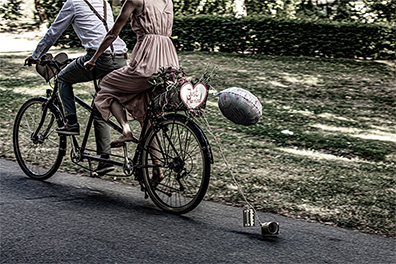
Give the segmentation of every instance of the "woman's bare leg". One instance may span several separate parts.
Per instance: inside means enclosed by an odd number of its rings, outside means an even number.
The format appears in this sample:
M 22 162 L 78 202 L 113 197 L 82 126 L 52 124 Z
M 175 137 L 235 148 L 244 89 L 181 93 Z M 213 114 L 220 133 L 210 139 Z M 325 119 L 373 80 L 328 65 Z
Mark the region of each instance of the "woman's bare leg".
M 126 112 L 125 111 L 123 106 L 117 101 L 113 101 L 113 102 L 110 107 L 110 110 L 120 124 L 122 128 L 122 133 L 124 136 L 128 136 L 131 132 L 131 129 L 127 120 Z
M 124 141 L 124 139 L 128 139 L 132 137 L 133 138 L 130 126 L 129 125 L 124 107 L 117 101 L 113 101 L 110 107 L 112 113 L 120 124 L 122 128 L 122 136 L 115 141 Z M 156 138 L 154 138 L 151 144 L 151 156 L 153 165 L 160 166 L 160 152 L 158 151 L 159 147 L 158 143 Z M 153 175 L 151 181 L 153 187 L 157 186 L 162 180 L 164 176 L 160 167 L 153 167 Z M 143 120 L 138 120 L 142 128 L 143 128 Z
M 116 140 L 111 142 L 111 147 L 119 147 L 130 141 L 137 143 L 139 141 L 133 135 L 127 119 L 126 113 L 123 106 L 117 101 L 113 101 L 113 102 L 110 107 L 110 110 L 120 124 L 122 128 L 122 135 Z

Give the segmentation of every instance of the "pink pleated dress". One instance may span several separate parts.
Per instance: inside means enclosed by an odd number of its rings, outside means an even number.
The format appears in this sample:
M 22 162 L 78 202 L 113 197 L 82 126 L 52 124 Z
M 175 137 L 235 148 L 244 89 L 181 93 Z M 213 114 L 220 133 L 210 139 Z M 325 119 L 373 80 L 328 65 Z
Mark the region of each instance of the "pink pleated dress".
M 110 111 L 110 106 L 115 99 L 122 105 L 123 105 L 133 119 L 142 122 L 149 102 L 148 90 L 151 86 L 148 82 L 153 73 L 157 73 L 161 67 L 179 67 L 178 57 L 174 46 L 170 38 L 172 32 L 173 20 L 173 1 L 167 0 L 166 6 L 163 10 L 159 10 L 151 1 L 144 1 L 144 5 L 143 10 L 140 14 L 131 16 L 131 25 L 132 29 L 137 35 L 137 42 L 133 49 L 129 65 L 114 71 L 105 76 L 100 83 L 100 89 L 95 100 L 95 105 L 106 121 L 113 115 Z

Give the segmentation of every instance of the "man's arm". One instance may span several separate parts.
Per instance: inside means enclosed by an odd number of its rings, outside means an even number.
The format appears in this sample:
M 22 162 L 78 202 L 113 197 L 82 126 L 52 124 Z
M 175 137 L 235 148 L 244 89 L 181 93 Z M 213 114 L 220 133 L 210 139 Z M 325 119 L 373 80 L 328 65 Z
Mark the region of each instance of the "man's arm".
M 62 34 L 73 21 L 75 13 L 74 7 L 71 0 L 67 0 L 65 4 L 64 4 L 54 22 L 53 22 L 43 38 L 39 42 L 35 50 L 30 57 L 33 61 L 34 60 L 38 61 L 51 47 L 59 38 Z

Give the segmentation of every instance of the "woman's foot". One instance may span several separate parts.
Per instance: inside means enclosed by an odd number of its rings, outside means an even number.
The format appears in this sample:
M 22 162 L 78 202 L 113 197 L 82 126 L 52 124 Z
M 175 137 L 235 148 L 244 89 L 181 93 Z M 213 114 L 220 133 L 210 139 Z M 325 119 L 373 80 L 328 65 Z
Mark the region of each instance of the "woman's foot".
M 158 186 L 160 182 L 164 179 L 164 176 L 160 168 L 159 167 L 155 167 L 154 169 L 153 167 L 153 176 L 151 180 L 151 186 L 154 187 Z
M 120 147 L 125 145 L 126 142 L 131 142 L 138 143 L 137 137 L 136 139 L 130 131 L 129 133 L 125 135 L 123 134 L 117 139 L 111 142 L 110 144 L 112 148 Z

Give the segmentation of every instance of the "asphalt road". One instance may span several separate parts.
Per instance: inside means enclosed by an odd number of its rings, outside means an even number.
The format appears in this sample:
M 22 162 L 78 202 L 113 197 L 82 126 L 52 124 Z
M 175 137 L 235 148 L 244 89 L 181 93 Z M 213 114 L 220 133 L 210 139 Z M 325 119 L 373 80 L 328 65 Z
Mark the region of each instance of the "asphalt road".
M 396 239 L 363 233 L 264 213 L 258 215 L 262 221 L 276 221 L 280 223 L 280 235 L 276 238 L 262 238 L 259 226 L 247 228 L 242 226 L 242 209 L 205 201 L 194 211 L 183 216 L 170 215 L 157 210 L 150 200 L 145 200 L 139 188 L 87 177 L 58 173 L 44 183 L 26 178 L 15 162 L 0 160 L 0 243 L 1 249 L 0 264 L 42 263 L 46 264 L 59 263 L 209 263 L 378 263 L 396 263 L 395 247 Z

